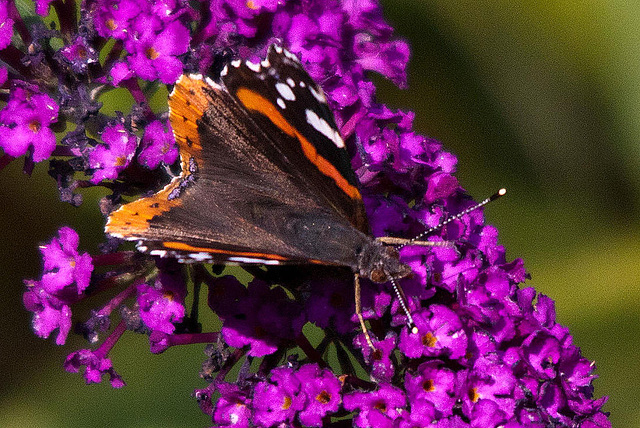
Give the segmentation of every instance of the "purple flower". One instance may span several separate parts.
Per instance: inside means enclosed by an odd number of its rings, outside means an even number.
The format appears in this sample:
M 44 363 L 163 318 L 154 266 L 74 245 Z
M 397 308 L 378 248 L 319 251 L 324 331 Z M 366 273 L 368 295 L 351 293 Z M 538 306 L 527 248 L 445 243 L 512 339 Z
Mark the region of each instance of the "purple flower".
M 559 341 L 551 335 L 543 331 L 538 331 L 533 333 L 523 342 L 522 346 L 523 356 L 533 370 L 543 379 L 552 379 L 557 376 L 556 365 L 559 361 L 560 357 L 561 347 Z
M 367 342 L 363 334 L 359 334 L 354 340 L 354 345 L 361 350 L 365 361 L 371 368 L 371 377 L 379 382 L 391 382 L 395 372 L 395 366 L 391 358 L 392 354 L 396 348 L 397 342 L 397 338 L 395 334 L 389 333 L 385 339 L 374 343 L 375 349 L 372 349 Z
M 72 43 L 59 50 L 59 54 L 70 66 L 75 73 L 86 73 L 88 69 L 89 64 L 96 63 L 98 60 L 98 54 L 95 50 L 84 37 L 78 36 Z
M 117 388 L 123 387 L 125 384 L 115 370 L 113 369 L 111 360 L 100 355 L 100 352 L 93 351 L 88 349 L 81 349 L 69 355 L 64 364 L 64 369 L 71 373 L 77 373 L 82 366 L 86 366 L 84 376 L 87 384 L 96 383 L 100 383 L 104 373 L 109 376 L 112 387 Z
M 58 104 L 49 96 L 39 92 L 34 88 L 27 85 L 19 85 L 15 84 L 11 90 L 9 101 L 0 114 L 0 145 L 4 150 L 6 154 L 16 157 L 26 154 L 29 147 L 33 148 L 33 161 L 38 162 L 45 160 L 52 154 L 56 146 L 56 136 L 48 126 L 57 121 L 58 113 Z
M 52 239 L 50 243 L 40 247 L 44 263 L 44 273 L 41 280 L 42 286 L 47 293 L 53 294 L 62 292 L 64 288 L 74 283 L 76 284 L 74 291 L 79 295 L 89 286 L 93 266 L 91 257 L 88 253 L 79 254 L 77 250 L 79 242 L 79 236 L 74 230 L 68 227 L 63 227 L 58 232 L 58 237 Z
M 174 83 L 183 71 L 183 64 L 176 56 L 186 53 L 189 45 L 189 32 L 180 21 L 174 21 L 165 26 L 161 22 L 157 17 L 141 14 L 133 24 L 133 31 L 140 35 L 135 39 L 128 39 L 124 46 L 132 53 L 128 58 L 129 65 L 139 78 L 150 80 L 158 79 L 166 84 Z
M 99 35 L 106 38 L 112 37 L 121 40 L 127 38 L 131 33 L 129 26 L 133 22 L 135 18 L 148 3 L 132 0 L 101 0 L 96 3 L 96 11 L 93 22 Z
M 430 310 L 424 310 L 414 313 L 413 317 L 418 330 L 418 334 L 411 334 L 405 327 L 400 335 L 399 349 L 410 358 L 417 358 L 421 356 L 439 357 L 446 356 L 452 359 L 458 359 L 466 354 L 467 346 L 467 337 L 457 314 L 447 307 L 435 304 L 430 306 Z
M 258 383 L 255 388 L 253 398 L 254 410 L 254 422 L 262 426 L 269 427 L 275 424 L 285 422 L 291 423 L 297 412 L 305 408 L 305 396 L 301 391 L 301 382 L 295 374 L 293 370 L 285 367 L 280 367 L 272 370 L 270 381 Z
M 47 292 L 40 281 L 25 281 L 28 290 L 23 294 L 23 304 L 28 311 L 33 312 L 32 326 L 37 336 L 43 338 L 47 338 L 55 329 L 59 329 L 55 344 L 63 345 L 71 328 L 71 309 L 67 301 Z
M 344 396 L 344 408 L 351 411 L 358 411 L 357 415 L 354 419 L 354 424 L 359 427 L 363 428 L 368 427 L 393 427 L 395 420 L 399 417 L 406 405 L 406 398 L 403 391 L 389 384 L 381 384 L 378 390 L 373 392 L 357 392 Z
M 4 49 L 10 44 L 13 33 L 13 29 L 14 23 L 13 19 L 9 18 L 9 0 L 0 0 L 0 50 Z
M 496 403 L 502 411 L 506 418 L 510 418 L 513 414 L 513 410 L 515 405 L 513 394 L 516 384 L 516 379 L 511 368 L 494 356 L 487 356 L 476 360 L 473 367 L 468 373 L 465 383 L 466 395 L 462 410 L 470 417 L 475 412 L 477 412 L 475 408 L 481 400 L 489 400 Z
M 57 328 L 59 332 L 55 343 L 60 345 L 64 344 L 71 327 L 71 310 L 70 305 L 76 302 L 89 285 L 93 268 L 92 257 L 86 253 L 80 254 L 77 250 L 79 239 L 78 235 L 72 228 L 64 227 L 58 231 L 58 237 L 54 238 L 47 244 L 41 246 L 40 250 L 43 256 L 44 271 L 41 281 L 25 281 L 27 288 L 23 296 L 23 302 L 27 310 L 33 313 L 32 325 L 38 337 L 47 338 Z
M 402 413 L 398 425 L 399 428 L 428 428 L 433 426 L 436 412 L 433 404 L 428 401 L 413 401 L 411 404 L 411 410 Z
M 173 333 L 175 328 L 174 323 L 182 321 L 185 313 L 185 308 L 180 297 L 167 285 L 167 281 L 162 281 L 158 279 L 155 287 L 144 284 L 138 285 L 138 302 L 140 309 L 140 315 L 144 323 L 150 330 L 163 332 L 168 334 Z M 178 287 L 177 290 L 182 291 L 185 287 Z
M 306 426 L 322 426 L 322 419 L 329 413 L 337 412 L 341 403 L 340 383 L 333 373 L 327 369 L 320 369 L 317 364 L 308 364 L 303 366 L 297 371 L 296 376 L 301 384 L 301 389 L 306 398 L 303 409 L 299 414 L 300 421 Z
M 503 426 L 508 419 L 508 417 L 497 402 L 489 400 L 481 399 L 474 405 L 470 419 L 471 421 L 470 426 L 476 428 L 481 428 L 491 426 Z
M 101 144 L 95 147 L 89 154 L 89 164 L 90 168 L 95 169 L 91 182 L 95 184 L 107 179 L 114 179 L 118 176 L 119 172 L 125 169 L 133 157 L 137 144 L 137 137 L 126 130 L 123 124 L 119 123 L 115 123 L 106 127 L 103 131 L 101 137 L 105 144 Z
M 454 404 L 457 400 L 456 391 L 456 374 L 450 369 L 445 367 L 442 361 L 438 360 L 431 360 L 423 363 L 418 367 L 414 374 L 407 372 L 405 382 L 409 400 L 410 403 L 421 403 L 425 401 L 431 403 L 433 408 L 433 414 L 439 418 L 447 417 L 452 414 Z
M 134 72 L 131 69 L 129 65 L 126 61 L 119 61 L 114 64 L 110 71 L 110 75 L 113 86 L 118 86 L 121 82 L 130 78 L 134 76 Z
M 213 420 L 218 426 L 225 427 L 235 427 L 242 428 L 250 426 L 251 410 L 251 401 L 247 395 L 241 391 L 237 385 L 226 383 L 220 383 L 216 386 L 220 396 L 216 404 Z
M 35 1 L 36 5 L 36 13 L 41 16 L 46 16 L 48 15 L 49 7 L 50 3 L 54 1 L 52 0 L 37 0 Z
M 142 150 L 138 157 L 138 162 L 143 165 L 151 169 L 157 168 L 162 162 L 169 166 L 174 163 L 178 156 L 178 149 L 174 139 L 170 126 L 166 127 L 161 121 L 154 121 L 145 128 L 144 135 L 142 139 Z
M 354 48 L 355 54 L 360 58 L 356 61 L 366 70 L 376 71 L 388 78 L 401 87 L 406 86 L 406 77 L 405 70 L 409 57 L 409 47 L 406 42 L 398 40 L 381 44 L 369 34 L 359 33 L 354 37 Z

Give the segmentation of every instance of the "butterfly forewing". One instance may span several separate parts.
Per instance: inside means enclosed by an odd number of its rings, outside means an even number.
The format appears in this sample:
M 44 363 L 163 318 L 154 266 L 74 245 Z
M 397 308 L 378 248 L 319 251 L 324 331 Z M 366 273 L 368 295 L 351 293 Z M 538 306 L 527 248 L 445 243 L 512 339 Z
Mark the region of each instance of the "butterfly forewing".
M 339 213 L 348 219 L 356 228 L 365 233 L 369 232 L 365 212 L 356 177 L 351 166 L 350 158 L 321 88 L 310 78 L 294 55 L 279 47 L 271 46 L 266 59 L 258 63 L 236 61 L 229 64 L 221 77 L 225 87 L 238 103 L 244 107 L 251 119 L 269 136 L 281 136 L 270 149 L 281 153 L 275 160 L 281 163 L 281 168 L 296 177 L 296 180 L 307 185 L 306 192 L 334 208 Z

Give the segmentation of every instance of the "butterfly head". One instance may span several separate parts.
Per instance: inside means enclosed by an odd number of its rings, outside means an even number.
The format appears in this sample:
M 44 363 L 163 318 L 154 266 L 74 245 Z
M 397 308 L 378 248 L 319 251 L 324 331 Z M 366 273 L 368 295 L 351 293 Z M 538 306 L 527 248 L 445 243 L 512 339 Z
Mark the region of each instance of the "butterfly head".
M 394 279 L 398 279 L 408 276 L 411 272 L 411 268 L 399 260 L 399 254 L 396 248 L 385 245 L 377 241 L 370 241 L 362 250 L 359 255 L 358 264 L 359 272 L 360 276 L 367 278 L 376 283 L 384 283 Z

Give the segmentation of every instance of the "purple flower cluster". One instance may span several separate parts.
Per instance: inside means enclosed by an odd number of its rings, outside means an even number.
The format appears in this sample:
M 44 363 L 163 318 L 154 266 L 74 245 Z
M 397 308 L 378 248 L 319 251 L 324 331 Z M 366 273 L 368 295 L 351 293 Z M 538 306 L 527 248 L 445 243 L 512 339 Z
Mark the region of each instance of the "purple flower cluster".
M 79 254 L 77 250 L 79 238 L 75 231 L 67 227 L 59 229 L 59 236 L 55 238 L 49 243 L 40 247 L 44 262 L 44 272 L 40 281 L 26 281 L 27 289 L 23 297 L 25 308 L 34 313 L 33 320 L 33 329 L 39 337 L 47 338 L 55 329 L 59 329 L 56 343 L 60 345 L 64 344 L 71 327 L 71 312 L 70 305 L 76 302 L 89 285 L 93 268 L 92 257 L 87 253 Z
M 150 80 L 158 79 L 165 84 L 174 83 L 182 72 L 184 65 L 178 57 L 188 51 L 190 39 L 189 31 L 180 18 L 187 10 L 185 1 L 173 0 L 155 2 L 128 0 L 101 0 L 94 3 L 93 23 L 99 36 L 119 41 L 127 52 L 127 56 L 114 64 L 115 69 L 111 76 L 114 80 L 114 84 L 118 84 L 123 74 L 129 76 L 128 71 L 141 79 Z
M 151 352 L 158 353 L 177 345 L 208 343 L 201 375 L 210 385 L 194 392 L 201 409 L 216 426 L 324 426 L 344 424 L 362 427 L 483 427 L 610 426 L 602 399 L 593 399 L 594 365 L 580 354 L 567 329 L 556 322 L 553 300 L 521 284 L 528 278 L 521 260 L 507 261 L 495 228 L 486 224 L 479 209 L 447 224 L 426 239 L 454 243 L 438 247 L 403 247 L 400 258 L 412 268 L 414 275 L 401 281 L 418 333 L 408 332 L 406 315 L 387 286 L 362 280 L 363 315 L 369 324 L 375 350 L 369 346 L 354 315 L 353 277 L 333 268 L 288 267 L 277 270 L 245 268 L 252 278 L 247 285 L 212 268 L 144 257 L 119 248 L 117 240 L 107 239 L 100 254 L 79 253 L 79 236 L 67 226 L 43 248 L 44 272 L 40 280 L 26 280 L 25 307 L 33 313 L 33 329 L 40 338 L 58 331 L 56 343 L 64 344 L 74 325 L 93 347 L 71 352 L 64 365 L 67 372 L 83 371 L 87 383 L 100 382 L 106 375 L 114 387 L 125 386 L 108 354 L 125 332 L 148 334 Z M 395 38 L 376 0 L 210 0 L 195 4 L 182 0 L 84 0 L 78 14 L 75 2 L 36 1 L 36 13 L 45 15 L 54 7 L 60 23 L 56 29 L 26 24 L 36 17 L 21 16 L 13 2 L 0 1 L 0 59 L 10 67 L 0 69 L 0 84 L 5 88 L 0 115 L 0 144 L 5 154 L 0 166 L 24 154 L 30 165 L 50 158 L 50 171 L 64 200 L 78 204 L 82 188 L 100 186 L 113 191 L 99 206 L 106 215 L 127 196 L 147 194 L 169 182 L 166 174 L 179 158 L 165 111 L 152 111 L 150 100 L 160 83 L 171 85 L 182 72 L 207 72 L 231 54 L 247 59 L 260 59 L 275 41 L 297 55 L 313 78 L 322 85 L 351 154 L 374 236 L 413 236 L 474 205 L 455 178 L 457 159 L 438 142 L 412 132 L 413 113 L 390 109 L 376 101 L 376 89 L 369 75 L 377 72 L 403 88 L 409 52 L 408 44 Z M 202 332 L 197 316 L 201 286 L 208 287 L 208 307 L 222 321 L 221 331 Z M 134 100 L 127 113 L 108 114 L 98 98 L 111 90 Z M 73 316 L 73 305 L 98 293 L 110 296 L 84 320 Z M 49 41 L 53 37 L 64 42 L 57 51 Z M 58 144 L 51 126 L 62 133 Z

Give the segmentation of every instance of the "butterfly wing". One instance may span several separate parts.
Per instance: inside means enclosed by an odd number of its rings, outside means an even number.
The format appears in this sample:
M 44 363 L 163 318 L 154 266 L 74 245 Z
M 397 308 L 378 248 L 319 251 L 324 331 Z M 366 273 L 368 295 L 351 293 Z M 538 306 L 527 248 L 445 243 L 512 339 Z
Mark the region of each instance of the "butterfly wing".
M 253 122 L 268 135 L 279 136 L 268 150 L 280 155 L 272 157 L 280 168 L 295 177 L 296 181 L 306 185 L 305 192 L 313 195 L 322 204 L 331 206 L 336 212 L 345 217 L 361 232 L 370 233 L 362 200 L 357 187 L 357 180 L 350 163 L 350 158 L 321 88 L 311 78 L 302 67 L 296 56 L 280 47 L 272 45 L 265 60 L 258 63 L 232 61 L 222 73 L 222 80 L 226 89 L 245 110 Z
M 198 75 L 184 76 L 177 82 L 169 100 L 171 123 L 180 149 L 182 172 L 158 193 L 124 205 L 110 215 L 106 228 L 107 233 L 124 239 L 144 241 L 139 248 L 185 260 L 246 263 L 325 263 L 357 267 L 356 253 L 370 238 L 362 232 L 367 226 L 361 197 L 355 186 L 355 178 L 350 168 L 346 151 L 320 132 L 300 131 L 300 121 L 283 112 L 293 104 L 281 108 L 274 93 L 261 86 L 267 79 L 281 79 L 289 87 L 288 79 L 317 87 L 296 62 L 284 53 L 272 50 L 267 59 L 278 68 L 275 74 L 255 72 L 253 64 L 242 63 L 229 67 L 223 81 L 230 89 Z M 304 99 L 300 90 L 293 95 L 304 102 L 304 109 L 322 112 L 322 102 L 312 93 Z M 329 143 L 337 150 L 323 148 Z M 342 161 L 335 160 L 332 155 L 342 156 Z

